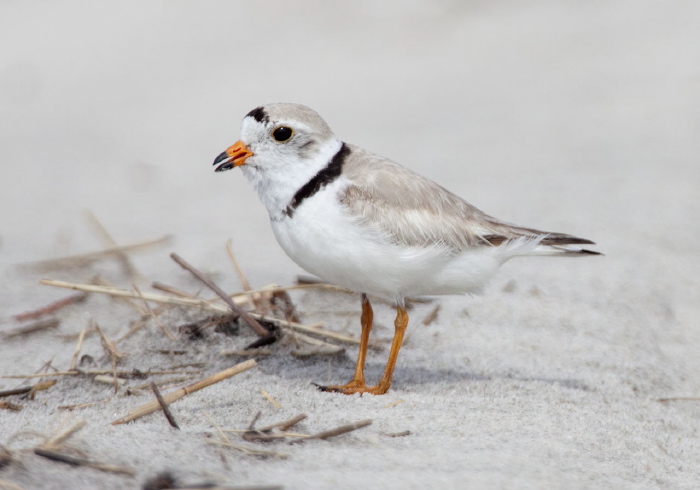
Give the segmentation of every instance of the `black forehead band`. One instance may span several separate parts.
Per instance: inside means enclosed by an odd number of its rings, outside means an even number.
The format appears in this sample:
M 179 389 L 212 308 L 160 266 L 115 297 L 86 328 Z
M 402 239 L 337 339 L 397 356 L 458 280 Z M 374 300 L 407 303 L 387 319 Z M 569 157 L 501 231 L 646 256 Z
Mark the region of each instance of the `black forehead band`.
M 257 107 L 249 112 L 246 116 L 252 117 L 258 122 L 265 124 L 269 123 L 269 116 L 262 107 Z

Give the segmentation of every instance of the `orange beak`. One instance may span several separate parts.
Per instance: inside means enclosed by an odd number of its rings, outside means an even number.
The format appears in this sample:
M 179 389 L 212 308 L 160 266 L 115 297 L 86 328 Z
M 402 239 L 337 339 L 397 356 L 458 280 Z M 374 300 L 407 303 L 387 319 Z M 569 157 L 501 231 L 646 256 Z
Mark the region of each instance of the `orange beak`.
M 218 165 L 215 170 L 216 172 L 225 171 L 244 164 L 249 157 L 253 156 L 253 152 L 247 148 L 245 144 L 240 140 L 219 155 L 217 157 L 213 163 L 213 165 Z

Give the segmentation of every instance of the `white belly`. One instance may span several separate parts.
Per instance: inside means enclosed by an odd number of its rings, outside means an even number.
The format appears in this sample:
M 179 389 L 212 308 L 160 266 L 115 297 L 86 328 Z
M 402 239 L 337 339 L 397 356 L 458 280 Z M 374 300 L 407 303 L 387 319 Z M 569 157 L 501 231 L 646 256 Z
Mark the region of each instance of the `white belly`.
M 392 243 L 378 231 L 363 225 L 352 219 L 335 199 L 333 190 L 330 186 L 304 202 L 295 212 L 293 217 L 271 222 L 277 240 L 288 255 L 301 267 L 327 281 L 358 292 L 362 292 L 392 300 L 405 297 L 429 295 L 460 294 L 479 291 L 495 273 L 503 261 L 494 248 L 484 247 L 452 256 L 443 249 L 402 246 Z

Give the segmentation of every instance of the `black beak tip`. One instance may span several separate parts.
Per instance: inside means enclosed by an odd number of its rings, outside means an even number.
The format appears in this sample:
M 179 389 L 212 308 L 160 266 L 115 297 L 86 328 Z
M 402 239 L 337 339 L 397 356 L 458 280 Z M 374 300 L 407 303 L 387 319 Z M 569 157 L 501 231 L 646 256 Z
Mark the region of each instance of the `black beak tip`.
M 216 165 L 220 163 L 229 158 L 228 154 L 225 151 L 223 152 L 217 156 L 213 163 L 213 165 Z
M 216 168 L 215 171 L 216 172 L 220 172 L 232 169 L 234 167 L 233 163 L 229 162 L 225 163 L 224 163 Z

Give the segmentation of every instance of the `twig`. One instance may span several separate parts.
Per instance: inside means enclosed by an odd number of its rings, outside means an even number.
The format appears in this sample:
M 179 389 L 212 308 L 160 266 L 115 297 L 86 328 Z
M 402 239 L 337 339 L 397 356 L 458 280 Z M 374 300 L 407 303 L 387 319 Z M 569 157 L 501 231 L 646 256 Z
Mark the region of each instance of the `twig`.
M 59 432 L 47 440 L 41 447 L 48 448 L 54 448 L 58 446 L 69 438 L 78 431 L 82 429 L 86 425 L 86 421 L 84 419 L 80 419 L 72 425 L 65 429 Z
M 307 418 L 307 414 L 300 414 L 290 419 L 276 423 L 259 429 L 260 432 L 267 432 L 275 428 L 279 428 L 279 430 L 284 432 L 298 423 Z
M 6 401 L 0 401 L 0 409 L 6 409 L 16 411 L 21 411 L 24 407 L 21 405 Z
M 371 419 L 368 419 L 357 422 L 341 426 L 334 429 L 329 430 L 321 432 L 311 435 L 307 438 L 297 440 L 300 442 L 310 439 L 326 439 L 344 434 L 367 426 L 371 425 L 372 421 Z
M 94 325 L 99 334 L 101 338 L 101 342 L 103 347 L 111 361 L 113 373 L 113 380 L 114 392 L 117 393 L 119 385 L 116 370 L 116 366 L 118 362 L 124 357 L 124 354 L 120 353 L 116 348 L 114 344 L 106 335 L 102 330 L 95 322 Z
M 0 397 L 4 397 L 16 395 L 23 394 L 30 392 L 32 388 L 31 386 L 25 386 L 27 387 L 22 387 L 13 389 L 5 390 L 0 391 Z
M 316 323 L 309 325 L 305 325 L 280 319 L 268 317 L 254 313 L 250 315 L 257 319 L 273 322 L 283 327 L 287 327 L 293 329 L 298 332 L 302 332 L 317 335 L 336 340 L 352 344 L 359 344 L 359 340 L 353 338 L 345 335 L 319 328 L 324 323 Z
M 58 300 L 38 309 L 14 315 L 13 319 L 20 322 L 37 319 L 39 317 L 54 313 L 59 310 L 69 305 L 83 301 L 88 295 L 85 293 L 77 293 L 79 294 L 74 294 L 60 300 Z
M 300 284 L 285 286 L 274 285 L 261 287 L 261 288 L 243 292 L 237 292 L 230 295 L 233 298 L 269 293 L 282 292 L 298 290 L 311 290 L 324 289 L 336 291 L 340 290 L 344 292 L 352 293 L 353 292 L 331 284 L 323 283 L 316 283 L 312 284 Z
M 222 305 L 213 303 L 204 299 L 186 298 L 148 293 L 143 292 L 142 297 L 146 300 L 165 304 L 194 307 L 199 307 L 204 309 L 221 313 L 230 313 L 230 309 Z M 256 314 L 251 312 L 252 317 L 274 323 L 282 327 L 287 327 L 295 330 L 309 333 L 353 344 L 359 344 L 359 340 L 314 326 L 308 326 L 276 318 Z M 39 282 L 44 285 L 91 292 L 129 298 L 138 298 L 139 295 L 132 291 L 109 287 L 86 284 L 80 284 L 54 280 L 43 279 Z
M 425 327 L 431 324 L 436 320 L 441 307 L 442 306 L 439 302 L 423 320 L 422 323 Z
M 0 378 L 13 379 L 23 379 L 49 377 L 62 376 L 94 375 L 105 374 L 114 374 L 113 370 L 98 369 L 80 370 L 77 369 L 73 371 L 63 371 L 48 373 L 22 374 L 20 375 L 2 375 Z M 146 376 L 155 375 L 178 374 L 182 374 L 182 371 L 170 369 L 172 370 L 148 371 L 140 372 L 140 375 Z M 135 371 L 130 371 L 118 370 L 115 374 L 126 376 L 134 376 Z M 188 374 L 196 374 L 195 372 L 191 372 Z
M 251 455 L 264 457 L 271 456 L 283 458 L 287 457 L 286 455 L 274 452 L 264 451 L 249 447 L 232 443 L 220 426 L 216 423 L 211 415 L 207 411 L 203 411 L 204 415 L 208 418 L 210 422 L 215 428 L 220 439 L 220 441 L 209 440 L 205 441 L 209 444 L 215 444 L 224 446 L 239 450 Z M 259 413 L 250 424 L 253 425 L 257 419 Z
M 250 442 L 267 442 L 275 440 L 284 439 L 287 437 L 286 434 L 282 434 L 262 433 L 256 430 L 250 430 L 244 432 L 241 436 L 243 440 Z
M 206 387 L 252 368 L 258 365 L 254 359 L 250 359 L 225 370 L 203 379 L 195 383 L 179 389 L 164 396 L 163 398 L 166 403 L 170 404 L 189 394 L 200 390 Z M 160 407 L 159 402 L 155 401 L 143 405 L 125 416 L 112 422 L 112 426 L 128 422 L 157 411 Z
M 293 322 L 300 322 L 297 314 L 295 305 L 294 305 L 288 292 L 287 291 L 273 292 L 272 295 L 271 304 L 281 309 L 283 313 L 286 320 Z
M 54 280 L 42 279 L 39 283 L 45 285 L 83 291 L 97 293 L 126 298 L 143 298 L 149 301 L 165 304 L 182 306 L 197 307 L 220 313 L 230 313 L 230 308 L 201 298 L 191 298 L 157 294 L 151 293 L 143 293 L 139 296 L 135 291 L 126 290 L 108 286 L 101 286 L 89 284 L 80 284 Z
M 150 386 L 166 418 L 170 425 L 180 431 L 180 429 L 171 412 L 168 405 L 163 398 L 157 386 L 154 382 L 151 382 Z
M 148 313 L 147 309 L 142 305 L 140 301 L 132 301 L 132 299 L 141 299 L 141 297 L 138 293 L 134 291 L 135 296 L 129 297 L 115 296 L 118 298 L 125 304 L 134 309 L 143 317 Z M 114 288 L 114 285 L 105 278 L 98 275 L 93 281 L 94 286 L 100 286 L 110 288 Z
M 402 399 L 398 399 L 385 405 L 380 408 L 391 408 L 400 404 L 404 402 L 404 400 Z
M 405 431 L 393 433 L 384 433 L 383 435 L 387 437 L 393 437 L 391 438 L 399 437 L 403 437 L 407 436 L 411 434 L 410 430 L 405 430 Z
M 334 284 L 328 283 L 319 278 L 313 276 L 297 275 L 297 284 L 306 286 L 311 285 L 325 288 L 334 290 L 340 292 L 351 294 L 355 294 L 355 292 Z
M 325 282 L 321 279 L 313 276 L 297 275 L 297 284 L 302 285 L 312 285 L 316 287 L 347 294 L 356 294 L 356 292 L 333 284 Z M 416 298 L 406 298 L 406 309 L 412 309 L 412 303 L 419 303 L 424 304 L 431 303 L 435 300 L 432 298 L 423 298 L 420 297 Z M 391 305 L 395 307 L 397 303 L 378 297 L 372 297 L 372 302 L 387 304 Z
M 108 375 L 98 375 L 93 378 L 94 381 L 113 385 L 118 385 L 120 386 L 126 384 L 126 380 L 122 378 L 117 377 Z
M 249 424 L 247 430 L 249 431 L 253 431 L 256 423 L 260 417 L 262 413 L 261 411 L 258 411 Z
M 60 323 L 60 320 L 56 318 L 48 318 L 50 319 L 39 320 L 24 326 L 3 332 L 2 333 L 2 337 L 6 339 L 30 334 L 57 327 Z
M 153 381 L 139 385 L 129 387 L 133 390 L 137 390 L 149 388 L 151 387 L 151 383 L 155 383 L 157 386 L 162 387 L 168 385 L 172 385 L 177 384 L 192 378 L 192 375 L 185 375 L 181 376 L 177 376 L 169 378 Z
M 268 349 L 247 349 L 225 350 L 221 350 L 219 355 L 226 356 L 238 356 L 245 357 L 258 356 L 256 357 L 264 356 L 268 356 L 272 354 L 272 351 Z
M 250 283 L 240 267 L 236 259 L 232 249 L 232 241 L 233 240 L 229 239 L 226 244 L 226 250 L 229 258 L 234 268 L 242 287 L 245 292 L 250 291 L 253 289 Z M 255 302 L 253 296 L 248 296 L 247 299 L 251 308 L 255 308 Z
M 84 326 L 80 333 L 78 338 L 73 356 L 70 364 L 69 371 L 75 370 L 79 356 L 86 333 L 86 329 Z
M 179 256 L 177 253 L 171 253 L 170 257 L 182 267 L 190 272 L 214 292 L 223 300 L 227 303 L 232 312 L 242 317 L 244 320 L 259 336 L 264 337 L 271 335 L 271 334 L 246 312 L 238 307 L 225 292 L 209 279 Z
M 163 245 L 170 241 L 171 237 L 170 234 L 160 238 L 117 247 L 110 247 L 103 250 L 45 260 L 22 264 L 22 267 L 26 267 L 34 269 L 53 270 L 70 268 L 83 265 L 87 265 L 111 255 L 122 253 L 131 252 L 159 245 Z
M 113 238 L 106 228 L 92 212 L 88 210 L 86 213 L 88 220 L 102 240 L 110 247 L 118 247 L 118 243 Z M 124 271 L 131 281 L 133 283 L 140 275 L 125 252 L 121 251 L 114 254 L 122 264 Z
M 68 464 L 72 466 L 84 466 L 106 472 L 129 475 L 131 476 L 135 475 L 135 471 L 129 468 L 96 462 L 81 458 L 64 454 L 53 450 L 38 447 L 34 449 L 34 453 L 40 456 L 54 461 Z
M 195 296 L 185 291 L 179 289 L 156 281 L 151 284 L 152 288 L 166 292 L 176 296 L 188 298 L 195 298 Z
M 231 442 L 229 438 L 227 437 L 225 433 L 209 413 L 208 411 L 204 410 L 201 412 L 208 418 L 210 422 L 215 428 L 220 439 L 224 442 L 229 443 Z
M 155 313 L 146 300 L 143 296 L 140 290 L 136 284 L 132 282 L 132 286 L 139 296 L 143 301 L 145 307 L 151 317 L 156 323 L 168 339 L 172 341 L 175 340 L 175 337 L 166 325 L 161 322 L 159 317 Z
M 104 400 L 79 404 L 71 405 L 62 405 L 57 407 L 58 409 L 65 410 L 71 410 L 85 408 L 92 406 L 96 404 L 101 403 L 108 400 L 107 398 L 106 400 Z
M 300 350 L 298 349 L 291 352 L 292 355 L 296 357 L 306 357 L 314 355 L 332 355 L 340 353 L 344 351 L 344 347 L 328 343 L 324 341 L 297 332 L 294 337 L 298 340 L 301 340 L 308 344 L 317 347 L 314 349 Z
M 34 400 L 36 392 L 41 391 L 47 390 L 51 387 L 56 384 L 57 381 L 55 380 L 49 380 L 43 381 L 31 387 L 29 394 L 30 400 Z
M 281 459 L 285 459 L 289 456 L 285 455 L 287 454 L 270 451 L 266 451 L 237 444 L 230 442 L 225 442 L 213 440 L 206 440 L 206 444 L 217 445 L 227 447 L 241 451 L 253 456 L 268 457 L 276 457 Z
M 261 389 L 260 392 L 263 397 L 264 397 L 273 404 L 275 408 L 279 409 L 283 406 L 277 402 L 269 393 L 264 390 Z

